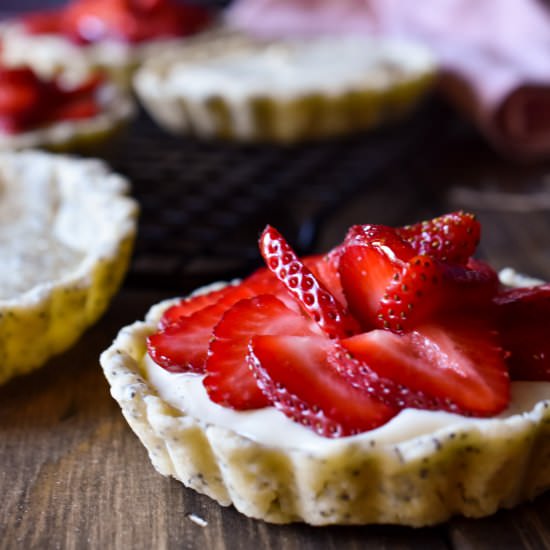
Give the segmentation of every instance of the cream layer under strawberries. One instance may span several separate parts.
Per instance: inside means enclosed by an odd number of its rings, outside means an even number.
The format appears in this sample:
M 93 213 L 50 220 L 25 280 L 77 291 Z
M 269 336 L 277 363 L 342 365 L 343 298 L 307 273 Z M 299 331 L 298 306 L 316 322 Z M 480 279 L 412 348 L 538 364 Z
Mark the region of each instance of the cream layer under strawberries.
M 249 411 L 238 411 L 218 405 L 210 400 L 202 383 L 202 376 L 191 374 L 176 374 L 166 371 L 146 355 L 142 367 L 146 377 L 162 399 L 174 407 L 205 423 L 227 428 L 254 441 L 268 446 L 291 449 L 298 448 L 310 451 L 317 451 L 337 446 L 352 439 L 368 441 L 372 444 L 393 444 L 420 436 L 428 435 L 445 428 L 460 430 L 465 427 L 475 425 L 480 432 L 490 432 L 498 428 L 502 420 L 531 411 L 537 403 L 550 400 L 550 382 L 512 382 L 511 387 L 511 399 L 506 411 L 492 418 L 471 418 L 452 413 L 410 409 L 403 410 L 386 424 L 376 429 L 346 438 L 332 439 L 321 437 L 311 430 L 291 420 L 273 407 Z M 506 269 L 500 272 L 501 282 L 511 286 L 540 285 L 541 281 L 521 275 L 510 269 Z

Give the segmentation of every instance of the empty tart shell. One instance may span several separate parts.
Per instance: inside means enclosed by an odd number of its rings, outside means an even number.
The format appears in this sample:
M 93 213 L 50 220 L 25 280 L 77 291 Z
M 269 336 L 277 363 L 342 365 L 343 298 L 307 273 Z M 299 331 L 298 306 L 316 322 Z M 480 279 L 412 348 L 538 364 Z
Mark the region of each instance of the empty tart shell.
M 292 142 L 330 137 L 368 129 L 401 117 L 412 109 L 429 88 L 436 68 L 431 54 L 422 47 L 402 42 L 356 36 L 342 37 L 326 36 L 301 40 L 293 39 L 261 41 L 223 28 L 191 39 L 179 48 L 150 59 L 136 74 L 134 82 L 139 98 L 160 125 L 176 133 L 195 134 L 204 138 L 221 138 L 245 141 Z
M 179 377 L 192 375 L 167 373 L 147 359 L 146 338 L 157 329 L 159 319 L 173 300 L 154 305 L 143 320 L 122 329 L 111 347 L 102 354 L 101 363 L 112 393 L 128 423 L 146 448 L 154 466 L 162 475 L 174 477 L 187 486 L 212 498 L 222 505 L 232 505 L 248 516 L 275 523 L 306 522 L 313 525 L 382 523 L 421 526 L 442 522 L 455 515 L 481 517 L 530 499 L 550 488 L 550 383 L 513 383 L 512 403 L 506 412 L 492 419 L 471 419 L 454 414 L 406 409 L 383 428 L 340 439 L 326 439 L 291 421 L 273 408 L 242 412 L 233 411 L 209 402 L 207 409 L 193 409 L 193 390 L 181 390 L 181 394 L 174 398 Z
M 130 187 L 126 179 L 110 172 L 106 165 L 97 160 L 82 160 L 40 152 L 0 152 L 0 247 L 3 264 L 0 289 L 0 383 L 39 367 L 51 357 L 69 348 L 90 325 L 104 312 L 122 280 L 127 268 L 136 231 L 137 203 L 126 195 Z

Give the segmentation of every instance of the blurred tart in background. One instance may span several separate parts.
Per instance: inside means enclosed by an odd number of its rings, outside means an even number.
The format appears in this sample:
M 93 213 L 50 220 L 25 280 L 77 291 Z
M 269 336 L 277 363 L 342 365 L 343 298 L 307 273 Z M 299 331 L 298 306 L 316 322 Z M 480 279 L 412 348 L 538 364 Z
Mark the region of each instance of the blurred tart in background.
M 97 73 L 92 73 L 82 80 L 75 82 L 61 76 L 54 78 L 39 77 L 33 70 L 27 67 L 7 68 L 0 65 L 0 150 L 32 148 L 46 148 L 56 150 L 76 150 L 83 151 L 93 149 L 112 136 L 131 118 L 134 112 L 134 102 L 119 86 L 109 81 L 108 76 Z
M 409 43 L 357 36 L 326 36 L 303 39 L 266 40 L 256 39 L 225 29 L 205 34 L 189 41 L 176 50 L 149 59 L 136 74 L 134 81 L 139 98 L 159 124 L 174 132 L 195 134 L 204 138 L 221 138 L 248 141 L 272 141 L 285 143 L 336 136 L 368 129 L 401 117 L 412 109 L 429 88 L 435 72 L 435 66 L 431 54 L 423 48 Z
M 96 160 L 80 160 L 48 153 L 32 151 L 18 152 L 0 151 L 0 255 L 2 262 L 0 273 L 0 383 L 41 366 L 51 357 L 69 348 L 106 309 L 111 298 L 118 288 L 126 271 L 136 231 L 137 203 L 126 195 L 130 185 L 124 178 L 110 172 L 106 165 Z
M 199 31 L 211 22 L 212 14 L 206 8 L 178 3 L 173 0 L 75 0 L 64 7 L 53 11 L 34 13 L 19 17 L 3 26 L 3 54 L 4 62 L 11 65 L 27 64 L 42 74 L 51 75 L 68 69 L 72 72 L 85 73 L 91 67 L 105 69 L 127 83 L 132 71 L 147 55 L 151 55 Z

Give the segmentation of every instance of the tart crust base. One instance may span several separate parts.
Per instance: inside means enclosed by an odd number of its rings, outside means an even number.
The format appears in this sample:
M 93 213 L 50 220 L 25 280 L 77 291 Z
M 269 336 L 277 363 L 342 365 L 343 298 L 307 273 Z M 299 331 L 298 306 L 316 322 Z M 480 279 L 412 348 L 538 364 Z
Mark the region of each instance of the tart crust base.
M 306 522 L 313 525 L 340 524 L 397 524 L 419 527 L 443 522 L 453 516 L 482 517 L 533 498 L 550 488 L 550 401 L 540 401 L 530 412 L 494 421 L 489 429 L 480 429 L 471 423 L 459 424 L 396 444 L 377 444 L 367 438 L 348 438 L 340 440 L 327 451 L 312 452 L 298 449 L 278 449 L 256 442 L 225 428 L 208 424 L 172 407 L 161 398 L 140 372 L 140 364 L 146 352 L 144 339 L 156 329 L 158 318 L 173 300 L 153 306 L 144 322 L 138 322 L 122 329 L 111 347 L 102 354 L 101 363 L 113 396 L 119 404 L 125 417 L 146 448 L 154 466 L 162 475 L 174 477 L 187 486 L 209 496 L 225 507 L 231 504 L 248 516 L 274 523 Z
M 126 195 L 129 189 L 128 182 L 123 178 L 110 172 L 105 164 L 99 161 L 83 160 L 31 151 L 22 153 L 0 153 L 0 163 L 11 162 L 18 158 L 20 163 L 37 163 L 58 172 L 66 170 L 66 176 L 60 186 L 71 200 L 81 192 L 81 207 L 83 212 L 87 209 L 94 215 L 96 221 L 94 242 L 90 244 L 85 257 L 72 271 L 60 274 L 58 280 L 40 284 L 21 295 L 10 299 L 0 299 L 0 383 L 41 366 L 50 357 L 67 349 L 76 341 L 86 328 L 95 322 L 106 309 L 111 298 L 119 287 L 128 267 L 136 231 L 137 203 Z

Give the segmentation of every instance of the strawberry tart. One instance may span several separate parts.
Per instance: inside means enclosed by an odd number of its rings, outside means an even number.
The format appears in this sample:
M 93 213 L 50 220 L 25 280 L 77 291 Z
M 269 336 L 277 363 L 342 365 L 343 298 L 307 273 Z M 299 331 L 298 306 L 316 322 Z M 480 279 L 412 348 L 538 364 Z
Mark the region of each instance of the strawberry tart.
M 51 357 L 69 348 L 106 309 L 112 296 L 117 290 L 126 271 L 136 231 L 137 203 L 128 196 L 129 184 L 124 178 L 112 173 L 101 161 L 77 159 L 35 151 L 14 152 L 0 152 L 0 255 L 2 262 L 0 273 L 0 383 L 41 366 Z
M 254 39 L 228 29 L 219 29 L 188 41 L 179 48 L 149 59 L 135 75 L 134 84 L 140 100 L 160 125 L 175 133 L 194 134 L 204 138 L 218 138 L 248 141 L 292 142 L 329 137 L 368 129 L 398 118 L 412 110 L 430 87 L 436 69 L 431 54 L 422 47 L 404 42 L 356 36 L 324 36 L 305 39 L 269 40 Z
M 53 78 L 39 77 L 33 70 L 27 67 L 8 68 L 0 65 L 0 150 L 42 147 L 53 149 L 86 149 L 97 145 L 113 135 L 128 122 L 134 112 L 134 103 L 130 98 L 104 76 L 92 74 L 76 83 L 61 77 Z
M 65 70 L 79 74 L 86 73 L 90 67 L 106 69 L 126 84 L 133 69 L 148 55 L 153 55 L 197 32 L 210 23 L 212 15 L 208 10 L 194 5 L 188 5 L 172 0 L 74 0 L 66 6 L 53 11 L 33 13 L 19 17 L 3 25 L 2 32 L 4 61 L 11 65 L 28 64 L 47 77 Z
M 242 281 L 211 285 L 187 297 L 156 304 L 144 320 L 122 329 L 111 347 L 100 356 L 104 372 L 127 421 L 144 444 L 156 469 L 227 506 L 231 504 L 248 516 L 278 523 L 301 521 L 316 525 L 386 523 L 420 526 L 442 522 L 457 514 L 478 518 L 535 497 L 550 487 L 550 352 L 547 321 L 550 314 L 550 285 L 505 271 L 498 276 L 489 265 L 472 257 L 480 238 L 480 225 L 472 214 L 457 212 L 410 226 L 394 228 L 381 225 L 352 226 L 342 243 L 326 254 L 300 259 L 281 235 L 268 225 L 258 241 L 266 265 Z

